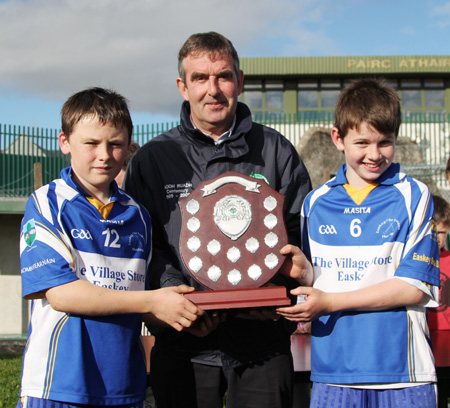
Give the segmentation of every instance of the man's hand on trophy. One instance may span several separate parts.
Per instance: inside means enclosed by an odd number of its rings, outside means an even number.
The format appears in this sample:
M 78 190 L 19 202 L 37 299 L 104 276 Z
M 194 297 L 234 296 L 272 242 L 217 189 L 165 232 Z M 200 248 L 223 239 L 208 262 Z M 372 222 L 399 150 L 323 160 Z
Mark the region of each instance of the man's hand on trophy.
M 266 308 L 256 308 L 254 309 L 247 309 L 239 312 L 234 315 L 238 318 L 253 320 L 262 320 L 260 321 L 268 320 L 272 320 L 276 321 L 281 317 L 277 314 L 275 308 L 264 309 Z M 262 287 L 277 286 L 270 282 L 269 282 Z
M 312 265 L 310 261 L 302 251 L 296 246 L 289 244 L 281 248 L 280 253 L 286 257 L 285 261 L 279 271 L 280 274 L 296 279 L 302 286 L 312 286 L 313 280 L 313 269 Z
M 251 320 L 272 320 L 277 321 L 280 317 L 281 316 L 277 314 L 275 309 L 262 309 L 257 308 L 259 309 L 249 309 L 249 310 L 236 313 L 235 317 L 239 318 Z

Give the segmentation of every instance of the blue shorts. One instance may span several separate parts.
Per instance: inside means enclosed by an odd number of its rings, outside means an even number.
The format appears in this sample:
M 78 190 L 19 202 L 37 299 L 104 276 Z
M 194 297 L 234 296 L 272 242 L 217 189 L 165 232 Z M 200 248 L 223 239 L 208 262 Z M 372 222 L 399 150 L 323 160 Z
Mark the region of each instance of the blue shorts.
M 24 397 L 26 398 L 21 398 L 15 408 L 98 408 L 98 405 L 73 404 L 61 402 L 53 401 L 47 399 L 43 399 L 31 397 Z M 107 406 L 113 408 L 143 408 L 143 402 L 138 403 L 123 405 Z
M 437 408 L 436 384 L 427 384 L 397 389 L 361 389 L 345 387 L 333 386 L 321 383 L 314 383 L 311 396 L 310 408 L 412 408 Z

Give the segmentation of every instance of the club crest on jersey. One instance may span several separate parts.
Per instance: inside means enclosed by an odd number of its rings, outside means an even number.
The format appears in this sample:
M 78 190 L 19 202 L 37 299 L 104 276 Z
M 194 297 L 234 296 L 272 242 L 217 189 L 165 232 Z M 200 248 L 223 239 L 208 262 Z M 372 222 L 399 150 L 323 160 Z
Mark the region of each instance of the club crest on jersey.
M 26 244 L 31 247 L 36 237 L 36 228 L 34 219 L 30 219 L 30 220 L 26 222 L 23 228 L 23 236 Z
M 377 234 L 381 234 L 382 239 L 386 239 L 395 235 L 400 229 L 400 223 L 397 219 L 389 218 L 385 220 L 378 226 L 378 227 L 376 231 Z
M 128 243 L 132 248 L 133 251 L 138 252 L 144 252 L 145 244 L 145 239 L 143 235 L 138 232 L 134 232 L 129 236 Z

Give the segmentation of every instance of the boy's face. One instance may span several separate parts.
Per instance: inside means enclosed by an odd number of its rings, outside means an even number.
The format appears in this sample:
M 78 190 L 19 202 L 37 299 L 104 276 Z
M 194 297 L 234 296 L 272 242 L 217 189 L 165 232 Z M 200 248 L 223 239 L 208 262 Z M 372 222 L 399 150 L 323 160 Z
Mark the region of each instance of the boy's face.
M 436 224 L 437 231 L 437 235 L 439 248 L 440 252 L 444 248 L 446 239 L 448 234 L 450 230 L 450 226 L 447 225 L 441 222 L 440 222 Z
M 343 139 L 341 137 L 337 128 L 332 128 L 332 138 L 337 149 L 344 152 L 346 158 L 347 168 L 346 176 L 349 184 L 359 189 L 373 183 L 386 171 L 393 161 L 395 146 L 395 134 L 383 134 L 367 124 L 363 121 L 358 132 L 356 129 L 350 129 Z
M 127 154 L 129 146 L 129 137 L 126 128 L 117 128 L 110 124 L 103 124 L 99 122 L 97 118 L 92 118 L 83 118 L 76 124 L 72 133 L 67 137 L 62 131 L 59 136 L 59 140 L 61 151 L 65 154 L 71 154 L 72 175 L 77 182 L 81 186 L 90 194 L 94 197 L 104 202 L 108 200 L 110 195 L 110 184 L 120 171 Z

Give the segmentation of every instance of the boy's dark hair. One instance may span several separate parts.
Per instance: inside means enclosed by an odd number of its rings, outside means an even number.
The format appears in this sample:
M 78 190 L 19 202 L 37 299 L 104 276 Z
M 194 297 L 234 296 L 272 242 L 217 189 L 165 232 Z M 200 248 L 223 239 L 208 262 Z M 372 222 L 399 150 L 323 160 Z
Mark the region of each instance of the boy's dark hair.
M 356 129 L 358 132 L 362 123 L 365 122 L 381 133 L 386 134 L 393 133 L 397 138 L 401 122 L 401 114 L 400 101 L 395 89 L 388 85 L 386 81 L 382 79 L 368 78 L 355 80 L 347 87 L 343 89 L 338 98 L 335 110 L 335 126 L 339 131 L 340 138 L 344 138 L 350 129 Z
M 199 56 L 205 52 L 213 61 L 221 57 L 225 56 L 232 57 L 235 69 L 238 80 L 240 77 L 240 67 L 238 54 L 230 40 L 216 32 L 208 32 L 206 33 L 199 33 L 191 35 L 186 41 L 180 50 L 178 56 L 178 68 L 179 76 L 185 84 L 186 82 L 186 76 L 184 62 L 188 55 L 195 57 Z
M 111 124 L 118 128 L 123 127 L 127 129 L 130 141 L 132 136 L 133 126 L 131 116 L 129 112 L 126 99 L 122 96 L 114 91 L 97 87 L 93 87 L 74 94 L 65 102 L 61 110 L 61 120 L 62 130 L 67 137 L 72 133 L 76 124 L 83 118 L 97 118 L 103 124 Z
M 449 227 L 450 227 L 450 204 L 448 201 L 441 197 L 433 194 L 433 198 L 435 211 L 434 215 L 437 223 L 442 223 Z

